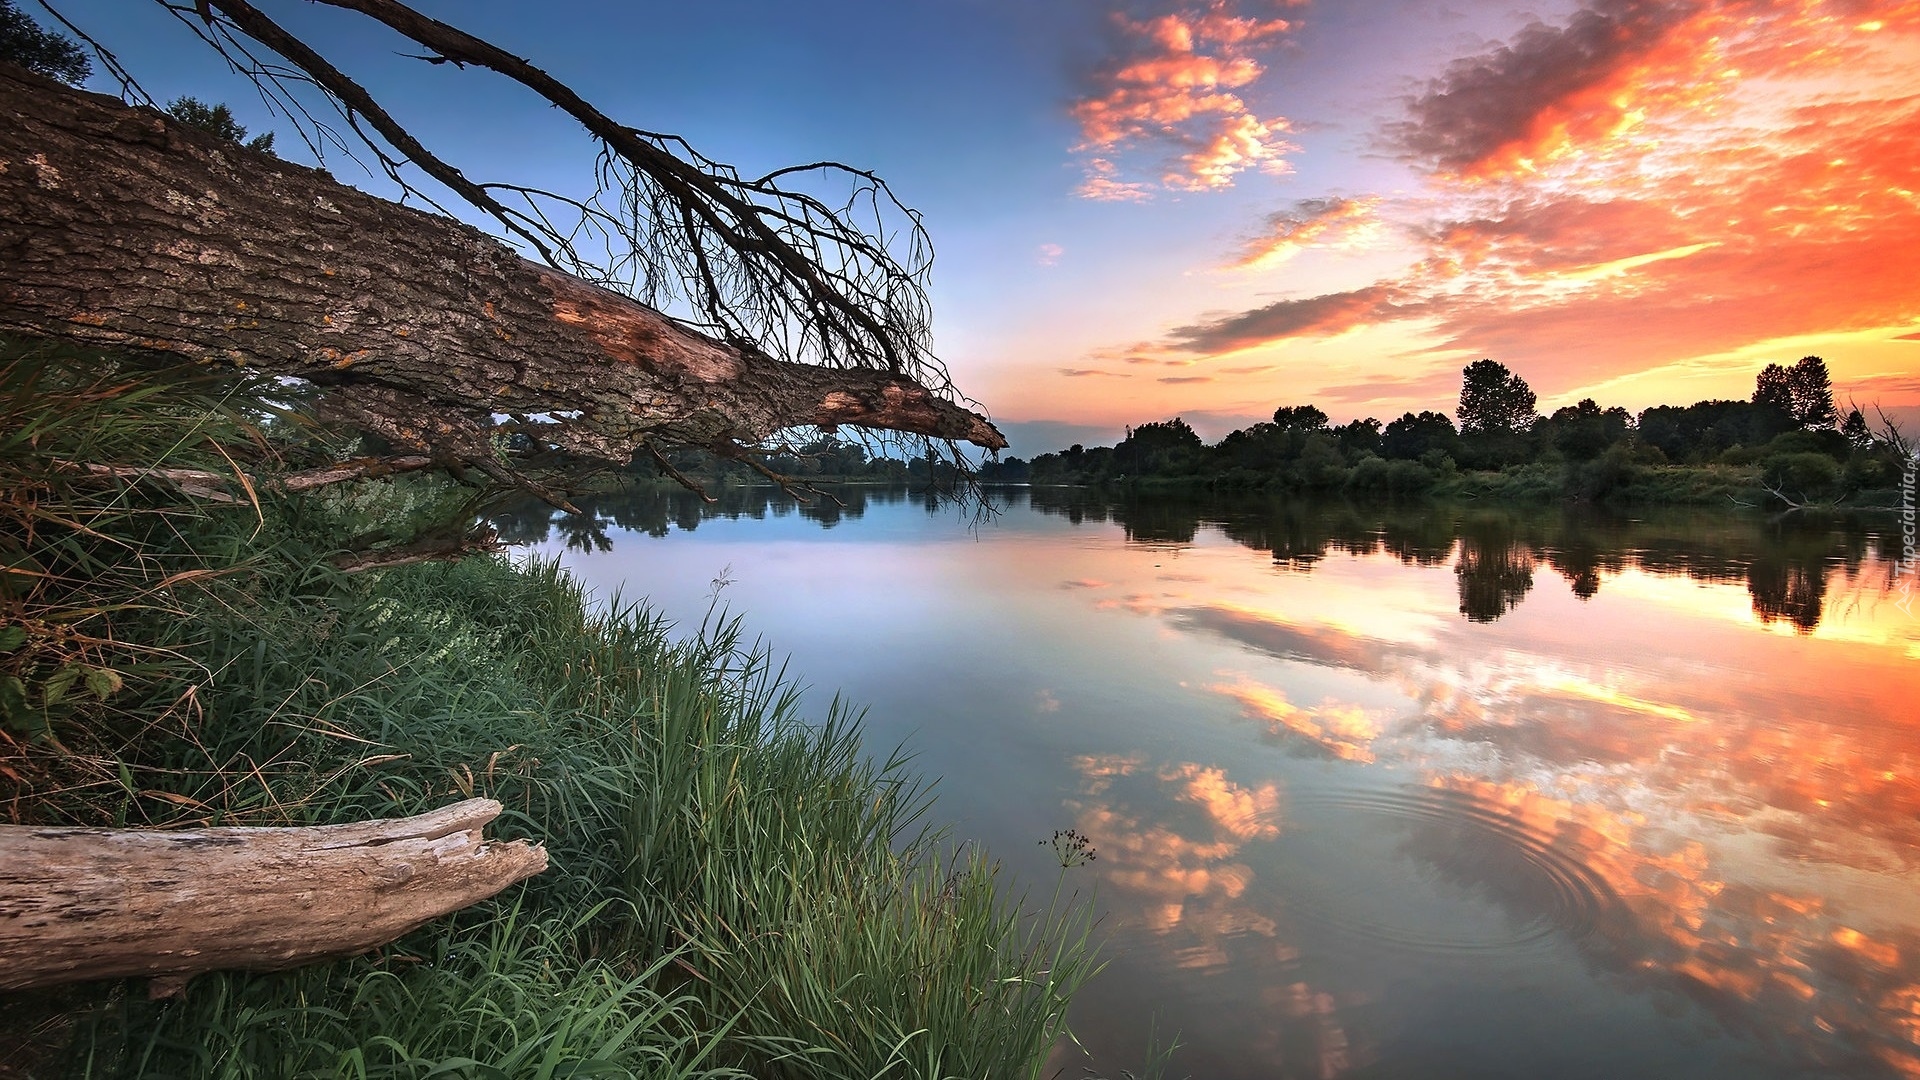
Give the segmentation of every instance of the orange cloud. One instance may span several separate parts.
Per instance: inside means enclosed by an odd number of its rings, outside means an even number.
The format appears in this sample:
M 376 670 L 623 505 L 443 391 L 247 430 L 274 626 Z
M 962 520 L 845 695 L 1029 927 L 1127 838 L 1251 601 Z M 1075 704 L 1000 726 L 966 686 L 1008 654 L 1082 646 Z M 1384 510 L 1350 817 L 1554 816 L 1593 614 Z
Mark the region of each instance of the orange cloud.
M 1251 168 L 1279 174 L 1289 170 L 1284 155 L 1298 149 L 1282 137 L 1291 129 L 1285 117 L 1259 117 L 1242 95 L 1266 71 L 1252 50 L 1292 28 L 1288 20 L 1245 17 L 1232 12 L 1229 0 L 1216 0 L 1209 7 L 1172 12 L 1137 21 L 1118 14 L 1115 18 L 1122 53 L 1098 72 L 1085 95 L 1069 109 L 1081 128 L 1080 150 L 1100 154 L 1089 160 L 1079 195 L 1099 200 L 1139 200 L 1151 193 L 1148 181 L 1120 181 L 1111 153 L 1142 144 L 1171 146 L 1179 150 L 1162 171 L 1161 184 L 1172 190 L 1203 190 L 1230 186 L 1237 175 Z
M 1298 201 L 1291 209 L 1273 213 L 1265 220 L 1263 233 L 1246 244 L 1241 253 L 1230 265 L 1236 268 L 1264 268 L 1284 262 L 1304 250 L 1317 247 L 1357 248 L 1365 245 L 1380 233 L 1380 224 L 1375 213 L 1381 201 L 1377 196 L 1356 199 L 1324 198 Z

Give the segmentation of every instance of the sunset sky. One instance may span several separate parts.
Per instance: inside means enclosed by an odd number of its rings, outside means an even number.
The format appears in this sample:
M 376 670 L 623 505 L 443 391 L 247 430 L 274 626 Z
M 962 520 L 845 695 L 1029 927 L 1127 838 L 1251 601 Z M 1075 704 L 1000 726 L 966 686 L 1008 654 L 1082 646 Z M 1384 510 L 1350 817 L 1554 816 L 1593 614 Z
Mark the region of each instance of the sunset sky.
M 830 157 L 879 171 L 924 218 L 935 245 L 936 344 L 962 388 L 987 406 L 1024 454 L 1116 437 L 1121 425 L 1183 415 L 1210 438 L 1270 414 L 1275 405 L 1313 401 L 1338 420 L 1453 406 L 1463 364 L 1492 356 L 1528 378 L 1546 410 L 1587 396 L 1628 407 L 1750 395 L 1757 368 L 1812 353 L 1826 357 L 1841 399 L 1912 408 L 1920 394 L 1920 0 L 1541 0 L 1234 0 L 1122 3 L 1001 1 L 640 4 L 553 2 L 420 3 L 419 7 L 534 59 L 624 121 L 684 135 L 707 154 L 753 170 Z M 261 6 L 320 43 L 470 174 L 563 186 L 582 183 L 589 157 L 556 115 L 491 75 L 418 63 L 356 15 L 278 0 Z M 285 127 L 156 5 L 138 0 L 81 0 L 55 5 L 115 49 L 158 99 L 188 93 L 230 101 L 254 130 Z

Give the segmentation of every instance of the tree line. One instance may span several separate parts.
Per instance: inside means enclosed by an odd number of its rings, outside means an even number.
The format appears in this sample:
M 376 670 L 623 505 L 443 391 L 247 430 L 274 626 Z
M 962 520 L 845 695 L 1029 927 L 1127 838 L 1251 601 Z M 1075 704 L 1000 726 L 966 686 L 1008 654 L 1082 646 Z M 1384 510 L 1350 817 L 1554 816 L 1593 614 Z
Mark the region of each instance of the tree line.
M 1225 491 L 1342 492 L 1358 495 L 1406 495 L 1465 485 L 1468 474 L 1480 474 L 1474 483 L 1500 493 L 1587 499 L 1636 498 L 1677 501 L 1712 487 L 1757 486 L 1790 503 L 1837 502 L 1896 484 L 1904 442 L 1889 421 L 1877 437 L 1859 407 L 1840 417 L 1825 360 L 1810 355 L 1789 366 L 1771 363 L 1758 373 L 1750 400 L 1706 400 L 1685 406 L 1660 405 L 1635 413 L 1587 399 L 1542 416 L 1536 395 L 1522 376 L 1490 358 L 1466 365 L 1456 414 L 1423 409 L 1383 423 L 1372 416 L 1337 425 L 1315 404 L 1279 406 L 1270 421 L 1235 430 L 1210 446 L 1181 418 L 1133 426 L 1114 447 L 1073 446 L 1026 461 L 1011 457 L 984 465 L 985 481 L 1195 487 Z M 1724 482 L 1717 485 L 1683 484 L 1670 466 L 1686 466 Z

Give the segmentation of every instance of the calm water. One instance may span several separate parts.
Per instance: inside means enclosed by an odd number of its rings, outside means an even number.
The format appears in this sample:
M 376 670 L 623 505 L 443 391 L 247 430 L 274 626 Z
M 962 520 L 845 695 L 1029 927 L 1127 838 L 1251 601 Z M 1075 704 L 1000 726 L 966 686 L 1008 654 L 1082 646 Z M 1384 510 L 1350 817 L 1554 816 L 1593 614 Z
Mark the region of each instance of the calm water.
M 502 523 L 507 533 L 558 553 L 596 589 L 644 596 L 687 625 L 696 624 L 716 593 L 825 697 L 837 689 L 868 705 L 867 738 L 877 751 L 905 742 L 940 783 L 939 814 L 1000 855 L 1023 880 L 1048 889 L 1058 871 L 1037 841 L 1068 827 L 1091 837 L 1099 859 L 1067 873 L 1108 912 L 1112 965 L 1077 1002 L 1073 1025 L 1092 1058 L 1062 1051 L 1063 1076 L 1139 1066 L 1151 1026 L 1183 1040 L 1171 1077 L 1920 1077 L 1920 622 L 1900 608 L 1892 526 L 1769 523 L 1715 513 L 1651 513 L 1641 520 L 1553 511 L 1111 504 L 1068 493 L 997 493 L 1001 515 L 978 526 L 904 493 L 855 492 L 847 509 L 820 511 L 759 491 L 716 509 L 689 498 L 613 499 L 593 506 L 594 521 L 549 521 L 542 511 Z

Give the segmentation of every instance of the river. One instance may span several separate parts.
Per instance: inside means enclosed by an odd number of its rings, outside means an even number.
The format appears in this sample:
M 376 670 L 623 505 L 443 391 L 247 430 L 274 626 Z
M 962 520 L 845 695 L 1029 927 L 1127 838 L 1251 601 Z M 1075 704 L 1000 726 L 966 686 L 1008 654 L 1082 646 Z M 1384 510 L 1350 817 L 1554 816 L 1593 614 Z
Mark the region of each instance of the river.
M 865 739 L 877 754 L 904 743 L 916 769 L 939 778 L 937 813 L 1045 898 L 1058 874 L 1103 910 L 1110 965 L 1077 1000 L 1071 1020 L 1085 1054 L 1066 1046 L 1053 1064 L 1067 1077 L 1139 1068 L 1151 1038 L 1181 1040 L 1169 1077 L 1920 1077 L 1920 621 L 1902 603 L 1897 527 L 1873 522 L 1777 521 L 1728 512 L 1248 503 L 1112 502 L 1072 490 L 998 490 L 986 519 L 901 491 L 848 489 L 845 507 L 801 506 L 773 491 L 733 492 L 711 507 L 689 496 L 607 496 L 577 519 L 530 510 L 498 521 L 507 536 L 559 557 L 600 593 L 642 597 L 689 629 L 716 605 L 741 616 L 810 686 L 866 704 Z M 1069 828 L 1089 838 L 1095 860 L 1061 870 L 1048 838 Z

